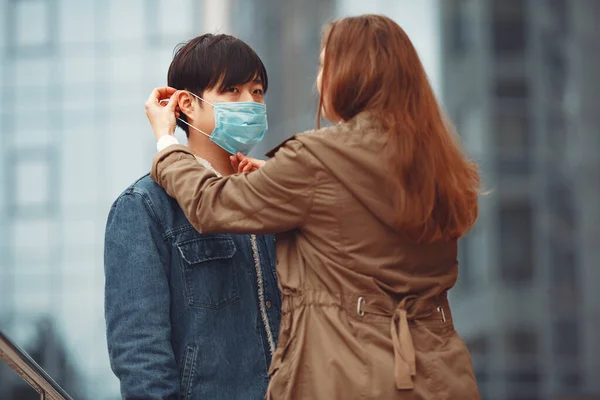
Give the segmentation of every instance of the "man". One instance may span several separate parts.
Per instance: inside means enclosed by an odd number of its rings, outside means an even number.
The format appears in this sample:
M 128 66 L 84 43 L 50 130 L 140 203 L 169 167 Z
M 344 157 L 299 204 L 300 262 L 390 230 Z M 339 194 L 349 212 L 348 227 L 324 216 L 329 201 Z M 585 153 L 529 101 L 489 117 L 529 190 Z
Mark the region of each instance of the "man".
M 276 282 L 274 240 L 272 236 L 201 234 L 188 222 L 176 201 L 146 175 L 131 186 L 114 202 L 108 218 L 105 241 L 105 306 L 108 346 L 112 369 L 120 380 L 123 399 L 263 399 L 268 385 L 268 368 L 275 348 L 280 318 L 280 296 Z M 250 150 L 227 139 L 221 120 L 213 108 L 242 104 L 264 110 L 264 94 L 269 86 L 263 62 L 247 44 L 231 36 L 207 34 L 193 39 L 178 50 L 169 68 L 168 85 L 179 90 L 171 100 L 177 102 L 178 125 L 187 133 L 189 146 L 199 161 L 220 176 L 234 173 L 230 158 L 233 153 Z M 266 114 L 262 132 L 253 139 L 258 142 L 266 129 Z

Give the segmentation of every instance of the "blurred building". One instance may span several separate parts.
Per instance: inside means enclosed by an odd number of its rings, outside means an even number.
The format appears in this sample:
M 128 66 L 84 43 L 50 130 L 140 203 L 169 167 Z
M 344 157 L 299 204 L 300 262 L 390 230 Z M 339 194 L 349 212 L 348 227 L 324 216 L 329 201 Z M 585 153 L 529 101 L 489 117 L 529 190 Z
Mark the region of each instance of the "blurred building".
M 142 107 L 152 88 L 166 84 L 167 71 L 176 45 L 205 32 L 231 33 L 250 43 L 264 60 L 270 76 L 270 88 L 267 98 L 270 122 L 269 136 L 255 154 L 259 154 L 293 133 L 313 127 L 316 105 L 312 91 L 316 74 L 321 23 L 332 14 L 334 0 L 297 2 L 270 0 L 39 0 L 17 1 L 0 1 L 0 238 L 0 326 L 16 343 L 26 347 L 31 343 L 36 321 L 48 315 L 60 340 L 45 339 L 48 347 L 45 354 L 62 354 L 62 345 L 72 367 L 79 374 L 77 381 L 60 365 L 53 365 L 51 356 L 40 362 L 69 393 L 85 393 L 95 399 L 114 399 L 119 397 L 118 382 L 110 370 L 106 346 L 103 306 L 103 235 L 109 208 L 120 192 L 149 170 L 156 147 Z M 7 387 L 18 381 L 4 376 L 7 370 L 0 367 L 1 399 L 21 389 Z
M 0 2 L 0 87 L 2 91 L 0 110 L 1 133 L 0 156 L 0 327 L 18 344 L 28 347 L 33 323 L 43 316 L 50 316 L 70 361 L 79 373 L 82 390 L 73 386 L 73 380 L 68 381 L 61 365 L 52 368 L 52 355 L 42 364 L 68 392 L 88 394 L 97 399 L 118 398 L 118 383 L 110 370 L 105 341 L 103 302 L 103 231 L 110 204 L 122 190 L 148 169 L 154 145 L 148 138 L 148 129 L 141 106 L 153 87 L 164 83 L 166 70 L 175 44 L 191 35 L 193 24 L 190 12 L 186 24 L 179 11 L 169 13 L 173 1 L 30 0 Z M 59 354 L 57 341 L 48 341 L 48 354 Z M 182 20 L 180 24 L 172 24 L 177 17 Z
M 258 155 L 291 134 L 313 127 L 317 99 L 314 86 L 322 24 L 340 15 L 373 12 L 388 14 L 408 30 L 427 65 L 437 62 L 437 44 L 425 42 L 411 28 L 434 23 L 429 15 L 410 15 L 409 0 L 300 0 L 8 0 L 0 2 L 0 285 L 0 328 L 23 347 L 45 342 L 44 351 L 33 355 L 50 363 L 50 372 L 68 392 L 86 394 L 95 399 L 117 399 L 118 383 L 109 368 L 105 339 L 103 304 L 103 232 L 110 205 L 122 190 L 148 171 L 155 146 L 142 106 L 153 87 L 166 84 L 166 74 L 176 44 L 208 31 L 234 34 L 252 45 L 265 62 L 271 82 L 267 100 L 270 128 L 266 140 L 253 154 Z M 600 380 L 598 293 L 595 286 L 600 280 L 598 193 L 599 183 L 598 81 L 594 75 L 600 68 L 595 44 L 600 1 L 588 0 L 445 0 L 441 3 L 444 64 L 444 100 L 470 151 L 482 164 L 486 186 L 493 192 L 482 200 L 480 223 L 461 248 L 461 278 L 453 296 L 457 327 L 472 349 L 485 399 L 550 399 L 559 394 L 597 393 Z M 38 335 L 34 324 L 48 314 L 55 330 Z
M 452 297 L 457 325 L 472 352 L 483 397 L 490 400 L 532 400 L 600 393 L 600 353 L 599 316 L 600 293 L 595 286 L 600 280 L 599 226 L 600 122 L 597 111 L 600 106 L 597 73 L 600 69 L 598 53 L 600 2 L 592 0 L 446 0 L 442 2 L 444 102 L 471 155 L 481 163 L 485 187 L 492 192 L 481 199 L 479 224 L 460 246 L 461 276 Z
M 264 141 L 253 151 L 258 157 L 293 134 L 314 128 L 318 96 L 315 83 L 318 64 L 321 32 L 323 24 L 334 18 L 336 0 L 314 0 L 292 1 L 270 0 L 228 0 L 231 12 L 231 22 L 229 26 L 233 34 L 248 42 L 262 58 L 269 74 L 269 89 L 267 95 L 267 101 L 269 120 L 269 130 Z M 239 15 L 248 16 L 240 19 Z

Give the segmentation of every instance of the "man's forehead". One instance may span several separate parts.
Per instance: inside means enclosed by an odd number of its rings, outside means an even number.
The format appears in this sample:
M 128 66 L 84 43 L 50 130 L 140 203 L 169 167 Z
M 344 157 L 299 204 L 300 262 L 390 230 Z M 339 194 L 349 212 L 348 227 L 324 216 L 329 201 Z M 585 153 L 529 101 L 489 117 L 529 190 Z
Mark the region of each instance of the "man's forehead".
M 244 83 L 240 83 L 239 85 L 241 86 L 244 85 L 261 84 L 262 86 L 263 82 L 262 79 L 258 76 Z
M 222 75 L 218 81 L 217 86 L 216 84 L 217 87 L 234 86 L 238 86 L 254 84 L 259 84 L 263 85 L 264 84 L 263 80 L 259 74 L 257 73 L 254 77 L 247 81 L 236 83 L 229 83 L 225 82 L 225 74 Z

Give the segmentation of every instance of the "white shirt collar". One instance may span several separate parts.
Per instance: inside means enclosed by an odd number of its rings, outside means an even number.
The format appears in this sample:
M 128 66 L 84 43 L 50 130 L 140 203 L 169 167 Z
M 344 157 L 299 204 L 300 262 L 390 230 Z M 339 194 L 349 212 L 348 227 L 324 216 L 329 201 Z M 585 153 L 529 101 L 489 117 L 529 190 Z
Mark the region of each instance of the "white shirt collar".
M 202 165 L 214 173 L 219 177 L 222 177 L 222 174 L 220 173 L 206 160 L 197 156 L 195 156 L 196 160 Z

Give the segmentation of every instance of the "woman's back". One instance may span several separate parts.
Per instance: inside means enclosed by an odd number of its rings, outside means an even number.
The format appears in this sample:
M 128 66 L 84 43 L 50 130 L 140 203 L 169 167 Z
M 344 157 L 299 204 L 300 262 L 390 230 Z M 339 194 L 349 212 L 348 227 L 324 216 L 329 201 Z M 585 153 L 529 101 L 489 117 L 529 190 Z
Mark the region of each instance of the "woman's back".
M 419 244 L 412 243 L 393 223 L 393 186 L 381 156 L 386 144 L 386 135 L 379 124 L 364 112 L 350 121 L 328 128 L 299 135 L 285 146 L 293 146 L 299 161 L 310 167 L 303 172 L 313 177 L 315 183 L 306 220 L 299 229 L 279 235 L 277 240 L 278 272 L 283 298 L 283 314 L 279 346 L 272 365 L 272 381 L 269 392 L 273 399 L 400 398 L 429 399 L 438 394 L 445 398 L 476 399 L 478 395 L 468 351 L 454 332 L 445 292 L 455 283 L 457 275 L 456 240 Z M 438 349 L 444 354 L 435 354 Z
M 402 295 L 412 292 L 444 291 L 451 287 L 456 280 L 456 240 L 415 245 L 393 223 L 394 206 L 393 202 L 394 190 L 385 162 L 381 157 L 386 143 L 386 135 L 379 124 L 367 114 L 361 114 L 349 122 L 295 136 L 313 169 L 317 182 L 311 201 L 311 208 L 302 227 L 294 233 L 293 244 L 306 262 L 306 281 L 294 281 L 294 288 L 327 289 L 337 292 L 379 289 L 381 295 Z M 349 288 L 348 280 L 354 280 L 361 277 L 366 281 Z M 413 285 L 405 286 L 413 277 L 418 279 Z

